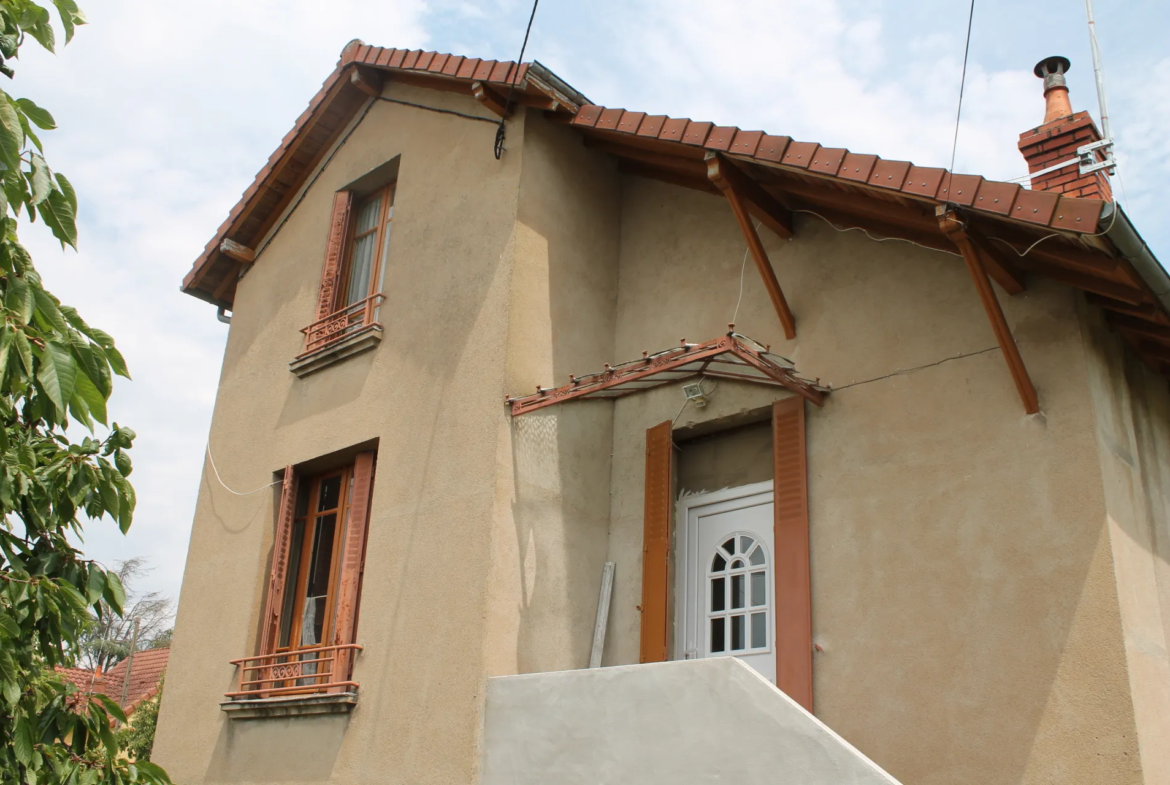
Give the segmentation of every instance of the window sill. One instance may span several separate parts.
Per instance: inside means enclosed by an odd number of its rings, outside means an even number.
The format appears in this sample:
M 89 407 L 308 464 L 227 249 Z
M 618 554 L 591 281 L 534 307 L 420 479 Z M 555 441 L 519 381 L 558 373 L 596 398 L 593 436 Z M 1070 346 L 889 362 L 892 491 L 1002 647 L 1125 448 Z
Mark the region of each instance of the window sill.
M 358 697 L 356 692 L 307 695 L 296 695 L 254 699 L 239 699 L 223 701 L 220 705 L 222 710 L 233 720 L 257 719 L 275 719 L 295 717 L 340 714 L 347 714 L 353 711 Z
M 350 357 L 375 348 L 382 339 L 383 330 L 380 324 L 371 324 L 347 336 L 343 339 L 304 355 L 299 356 L 290 363 L 290 369 L 298 378 L 302 378 Z

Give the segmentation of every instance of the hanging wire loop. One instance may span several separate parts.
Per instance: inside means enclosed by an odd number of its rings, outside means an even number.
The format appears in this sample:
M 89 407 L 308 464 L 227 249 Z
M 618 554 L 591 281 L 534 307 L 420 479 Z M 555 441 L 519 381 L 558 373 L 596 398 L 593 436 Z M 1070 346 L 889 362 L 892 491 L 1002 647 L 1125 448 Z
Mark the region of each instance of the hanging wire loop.
M 509 88 L 502 115 L 496 133 L 494 143 L 494 154 L 496 161 L 500 159 L 505 149 L 506 121 L 510 107 L 519 70 L 522 65 L 525 52 L 532 26 L 539 2 L 539 0 L 534 0 L 533 5 L 520 52 L 516 65 L 516 71 L 510 80 Z

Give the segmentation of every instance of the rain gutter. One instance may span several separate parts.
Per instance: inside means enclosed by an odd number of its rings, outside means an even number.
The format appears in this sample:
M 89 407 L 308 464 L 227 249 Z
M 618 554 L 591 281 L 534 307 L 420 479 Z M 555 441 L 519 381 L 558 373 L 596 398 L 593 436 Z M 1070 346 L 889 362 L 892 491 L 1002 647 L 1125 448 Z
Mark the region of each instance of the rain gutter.
M 1108 227 L 1104 233 L 1123 257 L 1130 262 L 1157 298 L 1166 312 L 1170 314 L 1170 276 L 1137 231 L 1121 207 L 1115 203 L 1107 203 L 1101 215 L 1100 223 Z

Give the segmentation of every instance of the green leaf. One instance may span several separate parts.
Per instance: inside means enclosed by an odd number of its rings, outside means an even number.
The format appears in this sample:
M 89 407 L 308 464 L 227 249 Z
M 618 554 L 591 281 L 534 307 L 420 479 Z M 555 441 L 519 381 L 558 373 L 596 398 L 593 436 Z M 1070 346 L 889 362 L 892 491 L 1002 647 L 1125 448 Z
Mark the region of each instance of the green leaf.
M 32 141 L 37 150 L 43 152 L 43 147 L 36 133 L 32 130 L 32 126 L 25 114 L 21 111 L 20 116 L 22 131 L 26 138 Z
M 97 699 L 104 707 L 107 712 L 118 721 L 125 723 L 127 718 L 122 708 L 108 696 L 97 692 L 93 697 Z M 111 572 L 111 577 L 115 577 Z
M 45 392 L 61 413 L 65 412 L 68 402 L 72 396 L 77 377 L 77 367 L 76 362 L 67 348 L 54 341 L 50 341 L 46 345 L 41 357 L 40 369 L 37 378 Z
M 106 356 L 114 373 L 127 379 L 131 378 L 124 359 L 118 350 L 112 344 L 104 347 Z
M 30 26 L 23 28 L 49 52 L 55 52 L 55 35 L 52 27 L 48 20 L 47 11 L 44 16 L 44 20 Z
M 113 608 L 118 615 L 122 615 L 122 608 L 126 598 L 125 591 L 117 574 L 113 572 L 106 572 L 106 587 L 103 592 L 103 596 L 108 604 Z
M 78 204 L 75 190 L 63 174 L 57 173 L 53 175 L 57 183 L 58 187 L 72 209 L 75 215 L 77 212 Z
M 23 330 L 18 329 L 14 331 L 13 339 L 26 374 L 31 377 L 33 373 L 33 358 L 30 344 Z
M 52 190 L 45 200 L 35 206 L 41 217 L 50 228 L 54 236 L 61 242 L 62 246 L 68 245 L 76 249 L 77 236 L 76 221 L 76 206 L 71 202 L 70 197 L 60 191 Z M 75 197 L 71 200 L 75 203 Z
M 20 636 L 20 631 L 19 627 L 11 617 L 5 613 L 0 613 L 0 632 L 7 635 L 12 638 L 16 638 Z
M 74 34 L 74 27 L 86 24 L 86 18 L 83 13 L 77 6 L 73 0 L 53 0 L 54 4 L 58 9 L 65 32 L 66 45 L 70 42 Z
M 26 715 L 22 715 L 17 718 L 13 738 L 13 750 L 18 761 L 26 767 L 31 763 L 34 751 L 34 739 L 32 726 Z
M 1 387 L 6 376 L 8 359 L 13 340 L 13 330 L 6 323 L 0 327 L 0 385 Z
M 3 161 L 10 170 L 20 170 L 20 153 L 23 146 L 24 135 L 16 105 L 6 93 L 0 90 L 0 152 L 3 156 Z
M 72 331 L 61 312 L 55 299 L 37 284 L 30 287 L 36 307 L 59 333 L 68 336 Z
M 55 121 L 51 114 L 46 110 L 35 104 L 32 100 L 25 98 L 20 98 L 15 101 L 19 107 L 28 118 L 32 122 L 39 128 L 46 130 L 52 130 L 57 128 Z
M 28 324 L 32 317 L 34 304 L 34 297 L 30 286 L 23 278 L 16 276 L 8 276 L 8 286 L 5 296 L 5 306 L 16 314 L 20 320 L 21 324 Z
M 99 390 L 86 372 L 82 370 L 77 373 L 75 392 L 76 397 L 80 398 L 94 418 L 103 425 L 107 424 L 106 397 Z
M 106 586 L 107 581 L 103 570 L 96 564 L 90 563 L 88 567 L 88 572 L 86 590 L 86 599 L 89 604 L 94 604 L 101 598 Z
M 31 158 L 32 173 L 26 175 L 32 191 L 31 203 L 35 206 L 45 201 L 53 191 L 50 169 L 42 156 L 32 153 Z

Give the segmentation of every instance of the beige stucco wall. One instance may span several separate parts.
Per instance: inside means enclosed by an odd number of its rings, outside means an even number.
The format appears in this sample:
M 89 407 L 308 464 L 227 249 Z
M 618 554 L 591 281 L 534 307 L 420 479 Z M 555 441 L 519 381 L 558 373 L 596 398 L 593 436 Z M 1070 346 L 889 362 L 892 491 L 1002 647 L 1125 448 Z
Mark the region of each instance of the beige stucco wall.
M 762 286 L 749 263 L 737 328 L 795 360 L 801 372 L 837 386 L 823 408 L 807 408 L 813 597 L 816 714 L 870 757 L 905 783 L 1004 782 L 1132 783 L 1141 781 L 1097 459 L 1086 367 L 1071 290 L 1039 281 L 1003 304 L 1041 399 L 1042 415 L 1026 417 L 961 259 L 899 243 L 874 243 L 857 233 L 840 234 L 813 216 L 798 215 L 795 241 L 764 237 L 797 321 L 797 340 L 785 342 Z M 618 360 L 687 340 L 704 341 L 723 333 L 735 307 L 744 245 L 728 209 L 718 198 L 632 177 L 624 190 L 617 351 Z M 661 388 L 616 402 L 610 557 L 618 566 L 606 664 L 637 663 L 644 429 L 676 416 L 683 398 L 678 388 Z M 706 409 L 684 409 L 677 426 L 757 409 L 779 395 L 764 389 L 722 382 Z
M 782 393 L 766 387 L 722 381 L 705 410 L 685 409 L 677 386 L 609 402 L 576 402 L 509 419 L 502 400 L 664 347 L 721 336 L 735 311 L 744 244 L 725 202 L 712 196 L 617 173 L 614 162 L 534 112 L 512 124 L 503 162 L 491 157 L 492 125 L 383 102 L 375 104 L 239 287 L 210 439 L 221 474 L 235 488 L 262 486 L 280 468 L 376 438 L 379 442 L 355 675 L 363 695 L 351 717 L 228 723 L 217 704 L 233 678 L 227 659 L 253 653 L 278 492 L 236 498 L 203 477 L 155 755 L 179 782 L 475 782 L 486 677 L 581 667 L 587 662 L 602 563 L 618 564 L 605 664 L 638 661 L 644 429 L 676 416 L 679 429 L 764 408 Z M 748 263 L 736 328 L 794 359 L 801 371 L 838 387 L 822 409 L 809 408 L 809 459 L 817 716 L 906 784 L 973 782 L 1141 782 L 1127 667 L 1086 360 L 1071 291 L 1039 282 L 1004 306 L 1040 395 L 1043 415 L 1025 417 L 971 282 L 957 257 L 834 231 L 812 216 L 799 215 L 797 240 L 785 243 L 763 232 L 799 327 L 796 341 L 785 342 L 754 268 Z M 383 317 L 387 337 L 377 349 L 300 380 L 287 371 L 313 311 L 333 191 L 396 155 L 402 155 Z M 389 96 L 486 116 L 472 99 L 390 84 Z
M 1082 305 L 1082 322 L 1093 402 L 1110 544 L 1113 557 L 1129 673 L 1129 687 L 1134 707 L 1142 765 L 1148 782 L 1170 782 L 1170 599 L 1170 392 L 1165 379 L 1150 372 L 1106 327 L 1099 310 Z
M 155 755 L 177 782 L 469 782 L 474 775 L 484 672 L 485 588 L 488 578 L 498 433 L 507 418 L 502 404 L 517 190 L 522 164 L 523 122 L 512 123 L 504 160 L 492 157 L 493 125 L 379 101 L 348 140 L 239 286 L 210 437 L 222 478 L 236 489 L 262 486 L 278 469 L 374 438 L 380 439 L 367 549 L 359 638 L 365 649 L 354 670 L 364 697 L 351 717 L 228 722 L 217 705 L 233 679 L 228 659 L 253 653 L 272 534 L 276 492 L 234 498 L 206 474 L 201 482 Z M 386 276 L 385 341 L 375 350 L 300 380 L 290 373 L 287 363 L 301 350 L 301 330 L 313 317 L 333 192 L 396 155 L 401 155 L 393 240 Z M 483 116 L 488 114 L 471 98 L 391 84 L 388 96 Z

